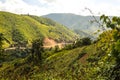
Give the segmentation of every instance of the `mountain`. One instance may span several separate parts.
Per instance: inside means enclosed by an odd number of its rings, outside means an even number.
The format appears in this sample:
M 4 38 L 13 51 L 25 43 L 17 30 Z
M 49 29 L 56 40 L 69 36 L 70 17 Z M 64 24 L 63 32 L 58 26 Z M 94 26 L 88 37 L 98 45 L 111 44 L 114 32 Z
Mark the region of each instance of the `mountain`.
M 35 39 L 40 37 L 49 38 L 54 40 L 58 42 L 67 41 L 65 42 L 73 41 L 77 36 L 74 32 L 62 25 L 56 22 L 51 20 L 51 19 L 40 17 L 29 15 L 19 15 L 11 13 L 5 12 L 0 12 L 0 33 L 3 33 L 6 39 L 7 38 L 10 42 L 12 44 L 13 44 L 18 41 L 28 41 L 29 44 Z
M 79 31 L 78 30 L 82 33 L 81 31 L 82 31 L 90 35 L 94 35 L 92 34 L 97 31 L 99 28 L 97 23 L 93 22 L 94 21 L 95 21 L 93 17 L 91 16 L 84 16 L 78 15 L 67 13 L 51 13 L 53 14 L 44 15 L 44 17 L 46 17 L 56 21 L 57 22 L 58 22 L 66 26 L 71 29 L 77 31 L 75 30 Z M 97 16 L 94 17 L 98 20 L 99 20 L 99 17 Z

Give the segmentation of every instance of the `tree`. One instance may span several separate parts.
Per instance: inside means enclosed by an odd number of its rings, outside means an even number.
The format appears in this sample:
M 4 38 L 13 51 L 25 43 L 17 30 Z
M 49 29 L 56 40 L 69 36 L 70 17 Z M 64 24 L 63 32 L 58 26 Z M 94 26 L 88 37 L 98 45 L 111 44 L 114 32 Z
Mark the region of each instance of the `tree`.
M 91 43 L 91 39 L 89 37 L 85 37 L 85 38 L 80 39 L 76 41 L 75 46 L 75 47 L 79 47 L 87 45 L 90 45 Z
M 14 46 L 17 46 L 19 48 L 21 46 L 26 46 L 28 42 L 26 41 L 23 34 L 17 29 L 13 28 L 12 35 L 12 39 L 15 43 Z
M 0 51 L 2 48 L 4 38 L 2 33 L 0 33 Z
M 116 30 L 120 31 L 119 25 L 120 27 L 120 18 L 115 16 L 111 19 L 107 16 L 103 15 L 100 17 L 100 21 L 101 19 L 103 26 L 105 23 L 105 26 L 112 29 L 116 29 Z
M 59 46 L 57 44 L 55 47 L 55 51 L 53 52 L 58 52 L 59 50 Z
M 111 53 L 113 56 L 114 57 L 116 58 L 116 61 L 119 65 L 120 61 L 119 63 L 120 57 L 120 26 L 119 28 L 120 24 L 120 18 L 118 17 L 113 17 L 111 20 L 108 16 L 102 15 L 100 18 L 100 19 L 105 26 L 112 29 L 114 31 L 113 36 L 114 41 L 112 42 Z
M 42 54 L 44 50 L 43 45 L 43 39 L 37 39 L 33 41 L 32 46 L 32 57 L 36 60 L 42 62 Z
M 23 36 L 18 29 L 13 29 L 12 34 L 12 40 L 15 42 L 19 43 L 24 40 L 24 37 Z
M 90 45 L 91 43 L 91 39 L 88 37 L 86 37 L 82 39 L 82 45 Z

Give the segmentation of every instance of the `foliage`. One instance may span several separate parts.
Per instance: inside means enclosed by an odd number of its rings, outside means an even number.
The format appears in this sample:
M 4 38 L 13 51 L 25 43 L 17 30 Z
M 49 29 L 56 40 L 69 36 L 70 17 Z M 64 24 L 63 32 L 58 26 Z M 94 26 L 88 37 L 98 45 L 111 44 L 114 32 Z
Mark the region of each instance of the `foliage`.
M 4 41 L 5 41 L 10 44 L 10 42 L 6 39 L 2 33 L 0 33 L 0 54 L 1 52 L 3 47 Z
M 24 40 L 24 38 L 22 34 L 20 33 L 21 32 L 16 29 L 13 29 L 12 35 L 12 39 L 14 42 L 18 42 L 19 43 Z
M 55 46 L 55 51 L 53 52 L 58 52 L 60 50 L 58 45 Z
M 101 51 L 97 53 L 92 56 L 88 59 L 88 61 L 92 61 L 89 66 L 90 66 L 94 67 L 92 69 L 91 67 L 92 75 L 91 72 L 88 71 L 88 72 L 87 76 L 88 75 L 90 79 L 94 79 L 92 78 L 99 80 L 99 79 L 102 80 L 100 79 L 105 80 L 119 80 L 120 78 L 120 74 L 119 76 L 120 71 L 119 66 L 120 65 L 119 62 L 120 59 L 119 54 L 120 54 L 119 49 L 120 49 L 119 46 L 120 48 L 119 42 L 120 38 L 119 37 L 120 32 L 119 29 L 120 24 L 119 23 L 119 17 L 108 18 L 110 17 L 103 15 L 102 14 L 101 19 L 103 23 L 102 27 L 103 26 L 104 27 L 105 26 L 112 29 L 113 30 L 109 30 L 105 31 L 100 35 L 98 40 L 96 44 L 97 44 L 97 50 Z M 96 75 L 96 77 L 93 76 Z M 95 60 L 96 59 L 98 60 Z
M 32 58 L 36 60 L 34 61 L 40 62 L 38 61 L 42 62 L 42 54 L 44 50 L 42 49 L 44 49 L 43 46 L 43 39 L 41 38 L 39 39 L 37 39 L 33 41 L 32 46 L 32 53 L 31 51 L 32 55 Z
M 103 23 L 103 26 L 105 23 L 106 27 L 113 29 L 118 29 L 116 30 L 120 31 L 119 27 L 120 25 L 120 18 L 115 16 L 115 17 L 112 18 L 112 21 L 108 16 L 102 15 L 100 18 L 100 19 Z
M 80 39 L 76 41 L 74 45 L 76 46 L 74 47 L 86 46 L 86 45 L 90 45 L 92 41 L 89 37 L 85 37 L 85 38 Z
M 2 33 L 0 33 L 0 51 L 1 51 L 3 43 L 4 38 Z
M 113 37 L 112 35 L 113 39 L 114 42 L 112 42 L 111 53 L 113 54 L 119 64 L 119 61 L 118 60 L 120 59 L 119 54 L 120 56 L 120 47 L 119 49 L 120 45 L 120 28 L 119 30 L 120 22 L 120 18 L 118 17 L 113 17 L 111 20 L 108 16 L 102 15 L 100 19 L 101 19 L 106 26 L 107 27 L 109 27 L 114 30 Z
M 82 45 L 90 45 L 92 41 L 91 40 L 89 37 L 84 37 L 86 38 L 83 38 L 81 42 L 82 42 Z

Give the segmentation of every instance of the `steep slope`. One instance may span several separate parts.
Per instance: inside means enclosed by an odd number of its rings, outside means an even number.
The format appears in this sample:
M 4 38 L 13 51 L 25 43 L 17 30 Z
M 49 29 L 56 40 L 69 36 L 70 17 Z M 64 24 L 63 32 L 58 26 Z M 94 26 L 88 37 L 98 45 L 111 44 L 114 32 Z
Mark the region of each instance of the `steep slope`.
M 52 27 L 54 27 L 50 29 L 49 32 L 50 33 L 52 34 L 48 34 L 54 37 L 53 38 L 57 37 L 56 38 L 59 36 L 61 36 L 63 41 L 67 41 L 72 40 L 74 38 L 78 38 L 78 35 L 77 35 L 72 31 L 68 28 L 63 25 L 60 24 L 48 18 L 41 17 L 33 16 L 29 16 L 31 17 L 40 23 L 44 25 L 46 25 Z M 55 33 L 57 34 L 54 34 Z M 59 38 L 59 40 L 60 40 L 60 39 Z M 67 39 L 68 39 L 69 40 L 67 40 Z M 58 42 L 59 42 L 59 41 L 58 40 Z
M 18 55 L 18 53 L 8 52 L 11 54 L 6 53 L 1 56 L 0 55 L 1 60 L 0 71 L 0 78 L 4 80 L 5 79 L 11 80 L 18 79 L 19 80 L 23 79 L 28 80 L 26 79 L 37 80 L 46 80 L 44 79 L 53 80 L 51 79 L 58 80 L 119 80 L 120 66 L 120 64 L 116 64 L 116 59 L 113 54 L 112 56 L 111 50 L 112 44 L 116 41 L 113 41 L 114 33 L 117 31 L 112 30 L 114 31 L 107 31 L 101 34 L 99 39 L 96 43 L 89 45 L 67 50 L 64 49 L 60 51 L 53 53 L 55 52 L 45 52 L 43 58 L 43 63 L 39 65 L 38 66 L 39 62 L 38 63 L 34 63 L 28 53 L 27 56 L 24 56 L 23 52 L 25 53 L 25 51 L 23 51 Z M 117 47 L 119 49 L 120 44 L 120 41 Z M 47 57 L 44 58 L 45 54 Z M 46 55 L 50 55 L 51 56 L 48 56 Z M 117 76 L 117 79 L 113 79 L 116 78 Z M 117 58 L 119 57 L 118 55 Z
M 84 32 L 89 34 L 93 35 L 94 32 L 99 29 L 98 24 L 96 23 L 92 23 L 90 22 L 95 20 L 94 19 L 92 16 L 83 16 L 72 14 L 68 14 L 70 13 L 66 14 L 68 13 L 55 13 L 46 15 L 43 16 L 54 20 L 66 26 L 71 29 L 76 30 L 76 29 Z M 99 18 L 97 15 L 96 18 L 97 19 L 99 20 Z
M 45 59 L 43 64 L 42 65 L 42 66 L 33 65 L 32 61 L 28 62 L 30 60 L 32 60 L 28 58 L 30 57 L 22 58 L 15 58 L 12 53 L 8 55 L 5 57 L 10 57 L 6 59 L 9 61 L 9 59 L 14 58 L 12 61 L 3 63 L 1 68 L 0 69 L 0 78 L 6 79 L 10 80 L 8 79 L 30 79 L 37 80 L 35 79 L 42 80 L 48 79 L 53 80 L 51 79 L 60 80 L 77 80 L 81 79 L 79 80 L 84 80 L 83 77 L 87 78 L 83 75 L 82 71 L 81 71 L 85 67 L 86 64 L 87 66 L 88 61 L 87 63 L 86 59 L 95 52 L 95 49 L 93 49 L 94 46 L 92 45 L 90 46 L 85 46 L 81 48 L 78 48 L 70 50 L 65 50 L 55 53 L 49 57 Z M 14 55 L 17 55 L 17 53 L 14 53 Z M 4 75 L 1 73 L 4 72 Z M 13 72 L 8 72 L 11 71 Z M 12 75 L 14 76 L 11 76 Z
M 19 40 L 28 41 L 30 44 L 32 40 L 35 39 L 39 37 L 47 37 L 59 42 L 66 41 L 73 41 L 77 35 L 73 32 L 68 29 L 62 25 L 59 24 L 49 19 L 44 18 L 35 16 L 23 15 L 18 15 L 6 12 L 0 12 L 0 32 L 4 34 L 7 39 L 11 42 L 11 45 L 15 41 L 19 39 Z M 43 21 L 45 23 L 43 23 L 39 21 Z

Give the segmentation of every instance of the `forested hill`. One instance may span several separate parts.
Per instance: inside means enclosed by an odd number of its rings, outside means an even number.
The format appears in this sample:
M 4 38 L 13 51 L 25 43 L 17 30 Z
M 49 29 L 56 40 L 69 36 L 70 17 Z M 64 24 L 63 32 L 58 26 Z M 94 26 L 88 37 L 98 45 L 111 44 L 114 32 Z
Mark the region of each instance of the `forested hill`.
M 98 25 L 95 21 L 94 23 L 95 19 L 91 16 L 84 16 L 78 15 L 67 13 L 50 13 L 52 14 L 45 15 L 43 16 L 51 19 L 52 19 L 66 26 L 71 29 L 75 30 L 76 33 L 76 29 L 78 31 L 79 29 L 79 32 L 83 33 L 80 31 L 82 31 L 89 34 L 90 36 L 90 34 L 93 35 L 93 33 L 99 29 Z M 99 20 L 99 16 L 95 16 L 96 19 Z M 83 36 L 87 36 L 89 35 L 85 35 Z M 80 33 L 78 34 L 82 35 Z
M 2 12 L 1 10 L 0 15 L 0 33 L 3 33 L 5 37 L 9 40 L 11 44 L 15 44 L 13 43 L 23 41 L 28 41 L 28 43 L 31 43 L 32 40 L 40 37 L 49 38 L 50 38 L 58 42 L 67 41 L 65 42 L 73 41 L 77 35 L 69 29 L 62 25 L 56 22 L 51 20 L 51 19 L 40 17 L 28 15 L 19 15 L 11 13 L 6 12 Z

